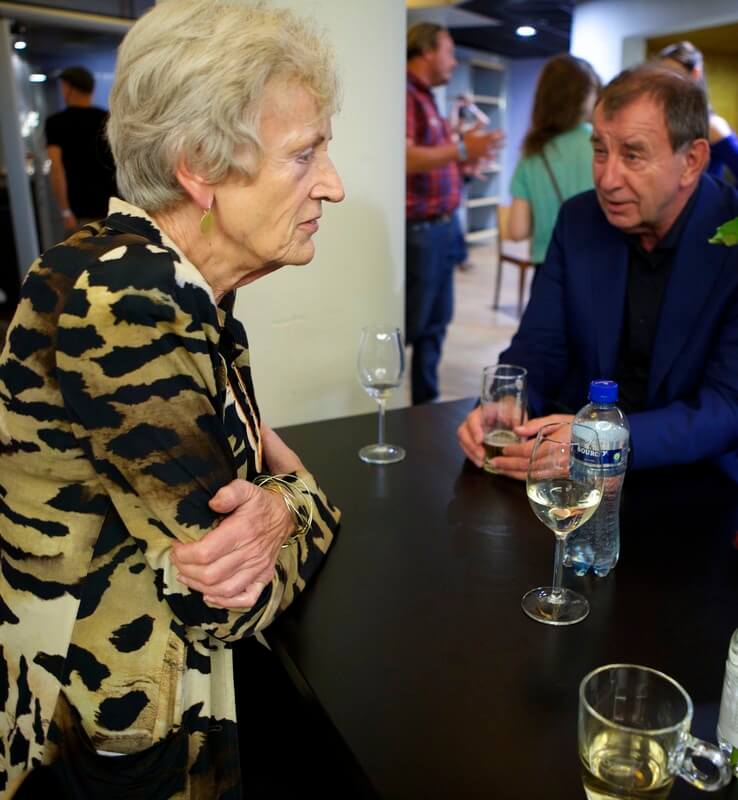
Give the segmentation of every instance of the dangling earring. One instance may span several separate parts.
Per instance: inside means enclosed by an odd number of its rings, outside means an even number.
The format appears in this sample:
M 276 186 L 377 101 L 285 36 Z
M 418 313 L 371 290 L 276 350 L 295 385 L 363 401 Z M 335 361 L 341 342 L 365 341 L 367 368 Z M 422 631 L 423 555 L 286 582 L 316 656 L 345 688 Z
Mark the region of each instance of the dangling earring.
M 214 222 L 214 216 L 212 212 L 212 205 L 205 210 L 204 210 L 199 224 L 200 232 L 206 237 L 212 229 Z

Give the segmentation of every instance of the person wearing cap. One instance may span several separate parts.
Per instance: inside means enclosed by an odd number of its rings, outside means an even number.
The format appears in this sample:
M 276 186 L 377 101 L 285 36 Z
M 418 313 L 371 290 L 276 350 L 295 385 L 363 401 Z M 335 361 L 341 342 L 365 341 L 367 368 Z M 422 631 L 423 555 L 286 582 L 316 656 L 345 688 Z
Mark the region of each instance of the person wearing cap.
M 537 431 L 547 422 L 567 419 L 585 403 L 590 381 L 610 378 L 619 384 L 618 406 L 628 415 L 631 432 L 630 468 L 643 469 L 710 461 L 738 483 L 738 248 L 710 242 L 719 226 L 738 215 L 738 196 L 730 186 L 704 173 L 709 157 L 708 108 L 705 92 L 685 75 L 659 67 L 644 66 L 623 72 L 604 89 L 593 113 L 593 173 L 595 188 L 571 198 L 562 205 L 547 253 L 517 334 L 499 360 L 528 368 L 530 421 L 516 430 L 522 441 L 508 447 L 492 462 L 496 471 L 524 480 Z M 459 443 L 467 456 L 480 467 L 484 457 L 479 409 L 473 410 L 458 430 Z
M 49 159 L 51 163 L 50 179 L 53 192 L 58 205 L 65 231 L 69 233 L 81 226 L 107 216 L 109 197 L 117 195 L 114 163 L 105 136 L 108 115 L 105 110 L 93 105 L 94 77 L 85 67 L 73 66 L 63 70 L 59 77 L 61 93 L 67 108 L 48 117 L 45 128 Z

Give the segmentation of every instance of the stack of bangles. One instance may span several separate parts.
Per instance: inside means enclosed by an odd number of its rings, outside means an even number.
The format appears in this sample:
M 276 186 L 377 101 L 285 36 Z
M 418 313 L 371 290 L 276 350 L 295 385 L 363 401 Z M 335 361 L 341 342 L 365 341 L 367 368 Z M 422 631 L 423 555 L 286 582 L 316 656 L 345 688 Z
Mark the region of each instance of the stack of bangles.
M 283 500 L 295 523 L 295 530 L 281 547 L 286 548 L 303 536 L 310 530 L 313 518 L 313 505 L 309 489 L 303 480 L 293 475 L 283 474 L 276 475 L 259 475 L 253 480 L 254 484 L 266 490 L 280 495 Z

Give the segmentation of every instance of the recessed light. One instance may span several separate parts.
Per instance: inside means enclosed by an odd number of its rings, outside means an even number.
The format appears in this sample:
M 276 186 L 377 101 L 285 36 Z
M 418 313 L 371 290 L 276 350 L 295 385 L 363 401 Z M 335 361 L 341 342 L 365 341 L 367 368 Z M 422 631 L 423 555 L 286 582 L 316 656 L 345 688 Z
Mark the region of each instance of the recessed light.
M 26 49 L 27 45 L 27 42 L 23 40 L 17 40 L 14 44 L 14 48 L 17 50 L 22 50 Z
M 516 34 L 521 37 L 531 37 L 536 35 L 537 31 L 534 27 L 527 25 L 521 25 L 516 30 Z
M 31 73 L 29 77 L 30 82 L 35 83 L 44 83 L 47 79 L 47 75 L 43 73 Z

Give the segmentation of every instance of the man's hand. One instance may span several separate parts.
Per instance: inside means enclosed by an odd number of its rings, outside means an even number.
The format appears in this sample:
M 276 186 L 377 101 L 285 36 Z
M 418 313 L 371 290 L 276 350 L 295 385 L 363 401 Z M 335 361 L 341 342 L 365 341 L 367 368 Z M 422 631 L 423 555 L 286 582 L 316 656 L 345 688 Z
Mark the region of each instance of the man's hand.
M 523 425 L 513 428 L 514 433 L 524 440 L 519 444 L 507 445 L 503 448 L 502 455 L 493 459 L 491 465 L 496 473 L 520 480 L 525 480 L 532 451 L 537 433 L 544 425 L 555 422 L 572 421 L 573 415 L 554 414 L 530 420 Z M 482 410 L 479 406 L 472 410 L 457 431 L 458 441 L 465 455 L 478 467 L 483 467 L 485 455 L 483 444 L 484 433 L 482 422 Z
M 508 445 L 503 448 L 502 455 L 495 458 L 491 462 L 496 473 L 520 480 L 526 480 L 531 455 L 535 442 L 535 438 L 539 430 L 547 424 L 558 422 L 569 422 L 573 420 L 573 415 L 559 414 L 555 414 L 530 420 L 526 424 L 513 428 L 514 432 L 523 440 L 520 444 Z
M 193 590 L 200 591 L 209 604 L 229 608 L 251 608 L 273 576 L 275 563 L 281 546 L 294 528 L 294 522 L 282 498 L 277 494 L 242 480 L 234 480 L 219 490 L 209 502 L 210 507 L 219 514 L 227 515 L 218 526 L 203 537 L 200 541 L 186 544 L 178 543 L 173 546 L 171 557 L 174 565 L 180 572 L 179 580 Z
M 505 135 L 503 131 L 499 129 L 491 130 L 483 130 L 480 122 L 463 134 L 463 141 L 467 153 L 468 161 L 473 162 L 483 159 L 489 159 L 504 143 Z
M 477 406 L 468 415 L 464 421 L 457 430 L 457 436 L 459 444 L 468 459 L 472 461 L 476 466 L 481 468 L 484 462 L 485 452 L 482 444 L 484 435 L 482 423 L 481 407 Z

